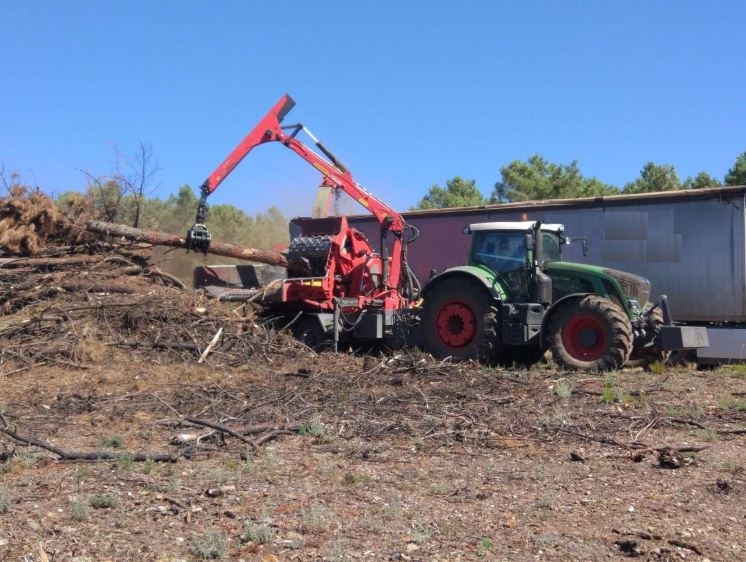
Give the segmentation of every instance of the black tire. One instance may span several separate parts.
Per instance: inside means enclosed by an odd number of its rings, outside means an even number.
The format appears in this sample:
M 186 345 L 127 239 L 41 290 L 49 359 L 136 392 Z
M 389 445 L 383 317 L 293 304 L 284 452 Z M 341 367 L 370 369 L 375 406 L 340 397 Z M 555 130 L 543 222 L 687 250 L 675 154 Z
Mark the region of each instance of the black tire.
M 645 347 L 644 344 L 634 347 L 626 364 L 625 367 L 639 367 L 646 368 L 651 364 L 655 362 L 660 362 L 665 363 L 670 358 L 670 352 L 665 352 L 661 350 L 655 345 Z M 649 311 L 646 317 L 646 331 L 649 332 L 649 337 L 645 338 L 646 342 L 651 339 L 656 340 L 660 331 L 660 327 L 664 325 L 664 320 L 663 313 L 660 306 L 654 305 Z
M 296 339 L 311 349 L 318 351 L 330 348 L 332 341 L 317 318 L 311 315 L 304 314 L 291 326 L 291 332 Z
M 621 368 L 629 358 L 632 348 L 632 330 L 630 322 L 623 310 L 611 301 L 600 296 L 590 295 L 576 301 L 568 302 L 553 314 L 548 325 L 548 337 L 549 349 L 555 362 L 563 367 L 574 370 L 607 371 Z
M 491 364 L 499 360 L 502 347 L 499 337 L 499 312 L 494 300 L 485 287 L 476 281 L 464 278 L 444 279 L 431 289 L 424 302 L 422 318 L 423 341 L 425 350 L 437 358 L 452 357 L 458 360 L 474 359 Z

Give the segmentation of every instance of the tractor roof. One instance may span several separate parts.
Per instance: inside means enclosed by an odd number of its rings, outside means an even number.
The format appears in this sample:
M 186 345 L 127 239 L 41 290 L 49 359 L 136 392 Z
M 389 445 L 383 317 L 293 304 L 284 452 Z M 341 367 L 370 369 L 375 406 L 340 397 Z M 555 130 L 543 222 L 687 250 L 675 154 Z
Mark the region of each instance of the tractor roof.
M 534 228 L 536 221 L 503 221 L 499 222 L 491 222 L 470 224 L 465 230 L 466 233 L 477 231 L 515 231 L 528 232 Z M 560 233 L 564 231 L 564 225 L 560 224 L 541 224 L 541 230 Z

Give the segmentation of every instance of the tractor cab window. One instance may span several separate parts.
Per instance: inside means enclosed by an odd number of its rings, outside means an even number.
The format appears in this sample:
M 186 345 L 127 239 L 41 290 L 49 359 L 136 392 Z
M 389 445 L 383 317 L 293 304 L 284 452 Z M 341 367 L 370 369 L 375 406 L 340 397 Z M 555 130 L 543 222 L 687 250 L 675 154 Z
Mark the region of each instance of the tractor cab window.
M 522 232 L 477 232 L 473 245 L 473 261 L 486 265 L 498 273 L 505 273 L 524 269 L 527 261 L 526 235 Z
M 557 261 L 561 261 L 560 241 L 556 233 L 543 231 L 542 233 L 543 241 L 543 247 L 544 259 L 546 263 Z

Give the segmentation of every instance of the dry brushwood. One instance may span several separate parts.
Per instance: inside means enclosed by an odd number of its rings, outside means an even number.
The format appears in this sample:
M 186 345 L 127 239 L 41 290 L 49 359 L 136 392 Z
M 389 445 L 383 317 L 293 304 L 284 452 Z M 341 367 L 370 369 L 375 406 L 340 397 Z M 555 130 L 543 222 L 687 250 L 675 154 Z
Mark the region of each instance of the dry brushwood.
M 10 197 L 0 199 L 0 248 L 8 254 L 23 256 L 34 256 L 50 241 L 64 240 L 71 244 L 79 244 L 91 238 L 79 225 L 64 216 L 50 198 L 38 190 L 30 191 L 22 187 L 16 187 L 11 190 Z
M 15 189 L 8 198 L 0 198 L 0 361 L 2 376 L 25 371 L 41 364 L 57 363 L 82 367 L 99 360 L 112 349 L 125 348 L 160 361 L 200 360 L 213 366 L 240 365 L 256 354 L 266 356 L 303 351 L 284 334 L 272 334 L 254 323 L 251 317 L 237 316 L 228 308 L 187 291 L 181 281 L 149 264 L 150 247 L 117 238 L 108 239 L 106 233 L 118 233 L 118 225 L 90 222 L 100 229 L 94 233 L 86 231 L 86 212 L 73 213 L 74 219 L 63 216 L 52 201 L 40 192 Z M 268 252 L 272 260 L 283 260 L 280 254 Z

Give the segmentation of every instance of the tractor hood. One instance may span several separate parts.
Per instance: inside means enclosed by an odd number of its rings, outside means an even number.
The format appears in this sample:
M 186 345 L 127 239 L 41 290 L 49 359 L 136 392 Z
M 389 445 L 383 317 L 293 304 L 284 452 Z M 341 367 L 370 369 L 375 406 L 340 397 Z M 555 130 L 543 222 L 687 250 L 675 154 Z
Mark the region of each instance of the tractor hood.
M 549 262 L 545 268 L 546 272 L 551 276 L 553 272 L 571 274 L 577 276 L 595 276 L 603 278 L 611 278 L 616 282 L 624 295 L 629 299 L 636 300 L 640 307 L 644 307 L 650 298 L 651 284 L 649 280 L 641 276 L 627 272 L 599 266 L 569 262 Z

